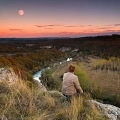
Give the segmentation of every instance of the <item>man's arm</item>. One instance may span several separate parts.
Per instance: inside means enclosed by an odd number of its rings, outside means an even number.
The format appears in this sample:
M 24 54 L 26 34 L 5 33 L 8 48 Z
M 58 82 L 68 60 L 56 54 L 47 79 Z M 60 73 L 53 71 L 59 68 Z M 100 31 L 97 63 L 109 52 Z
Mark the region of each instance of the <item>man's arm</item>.
M 83 91 L 78 80 L 78 77 L 76 77 L 76 79 L 74 81 L 74 85 L 77 90 L 79 93 L 83 93 Z

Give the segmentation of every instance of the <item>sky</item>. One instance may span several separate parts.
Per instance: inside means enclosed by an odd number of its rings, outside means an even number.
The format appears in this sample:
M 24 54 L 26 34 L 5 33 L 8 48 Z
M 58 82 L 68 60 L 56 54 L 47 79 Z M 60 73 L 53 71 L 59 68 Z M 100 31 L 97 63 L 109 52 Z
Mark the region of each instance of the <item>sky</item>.
M 44 37 L 77 37 L 90 36 L 103 35 L 120 34 L 120 0 L 0 0 L 0 38 L 23 38 Z M 25 14 L 19 16 L 18 11 L 23 9 L 24 13 Z

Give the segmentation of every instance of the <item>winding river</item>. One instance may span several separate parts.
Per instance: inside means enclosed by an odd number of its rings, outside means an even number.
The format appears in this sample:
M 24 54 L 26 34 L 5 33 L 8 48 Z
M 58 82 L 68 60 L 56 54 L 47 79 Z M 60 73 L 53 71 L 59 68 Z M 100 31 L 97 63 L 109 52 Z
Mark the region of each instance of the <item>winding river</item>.
M 41 83 L 41 80 L 38 78 L 41 77 L 42 72 L 45 70 L 50 69 L 50 67 L 46 67 L 48 68 L 44 68 L 37 72 L 33 75 L 33 79 L 36 80 Z
M 44 68 L 37 72 L 33 75 L 33 79 L 36 80 L 41 83 L 41 80 L 38 78 L 40 78 L 43 71 L 51 68 L 49 67 L 45 68 Z M 67 62 L 73 60 L 69 58 L 65 61 Z M 59 65 L 64 63 L 66 62 L 59 62 Z

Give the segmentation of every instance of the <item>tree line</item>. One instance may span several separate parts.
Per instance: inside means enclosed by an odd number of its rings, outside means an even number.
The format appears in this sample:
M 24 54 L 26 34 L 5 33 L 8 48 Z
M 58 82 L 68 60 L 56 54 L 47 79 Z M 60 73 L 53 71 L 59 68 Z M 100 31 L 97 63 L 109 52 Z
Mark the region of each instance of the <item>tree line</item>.
M 1 56 L 0 59 L 0 67 L 11 67 L 15 70 L 16 74 L 19 74 L 19 72 L 21 76 L 29 80 L 32 80 L 32 76 L 30 76 L 36 72 L 36 71 L 40 70 L 45 67 L 50 66 L 50 64 L 55 62 L 56 61 L 60 60 L 64 55 L 61 51 L 54 49 L 42 49 L 40 50 L 39 50 L 35 52 L 30 52 L 25 55 L 23 53 L 17 54 L 14 56 Z

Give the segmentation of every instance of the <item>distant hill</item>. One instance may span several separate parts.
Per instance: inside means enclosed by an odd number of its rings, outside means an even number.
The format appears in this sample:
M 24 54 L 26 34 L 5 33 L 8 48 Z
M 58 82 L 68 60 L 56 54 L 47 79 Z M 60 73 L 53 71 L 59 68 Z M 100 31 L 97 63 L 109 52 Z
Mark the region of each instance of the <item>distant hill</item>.
M 75 48 L 80 49 L 78 50 L 86 54 L 91 54 L 98 55 L 102 57 L 113 56 L 120 56 L 120 35 L 118 35 L 112 34 L 114 35 L 99 36 L 93 37 L 89 36 L 91 37 L 72 38 L 58 38 L 54 37 L 50 38 L 1 38 L 0 41 L 0 52 L 5 52 L 3 46 L 3 44 L 6 49 L 6 47 L 15 48 L 14 51 L 15 52 L 16 47 L 24 47 L 24 49 L 22 49 L 24 52 L 28 50 L 36 50 L 40 48 L 42 46 L 51 46 L 56 48 L 59 49 L 62 47 L 71 47 L 71 50 Z M 26 44 L 30 43 L 28 44 L 35 44 L 30 49 L 26 48 L 25 47 Z M 11 50 L 10 52 L 12 52 Z M 16 52 L 18 52 L 17 50 Z

